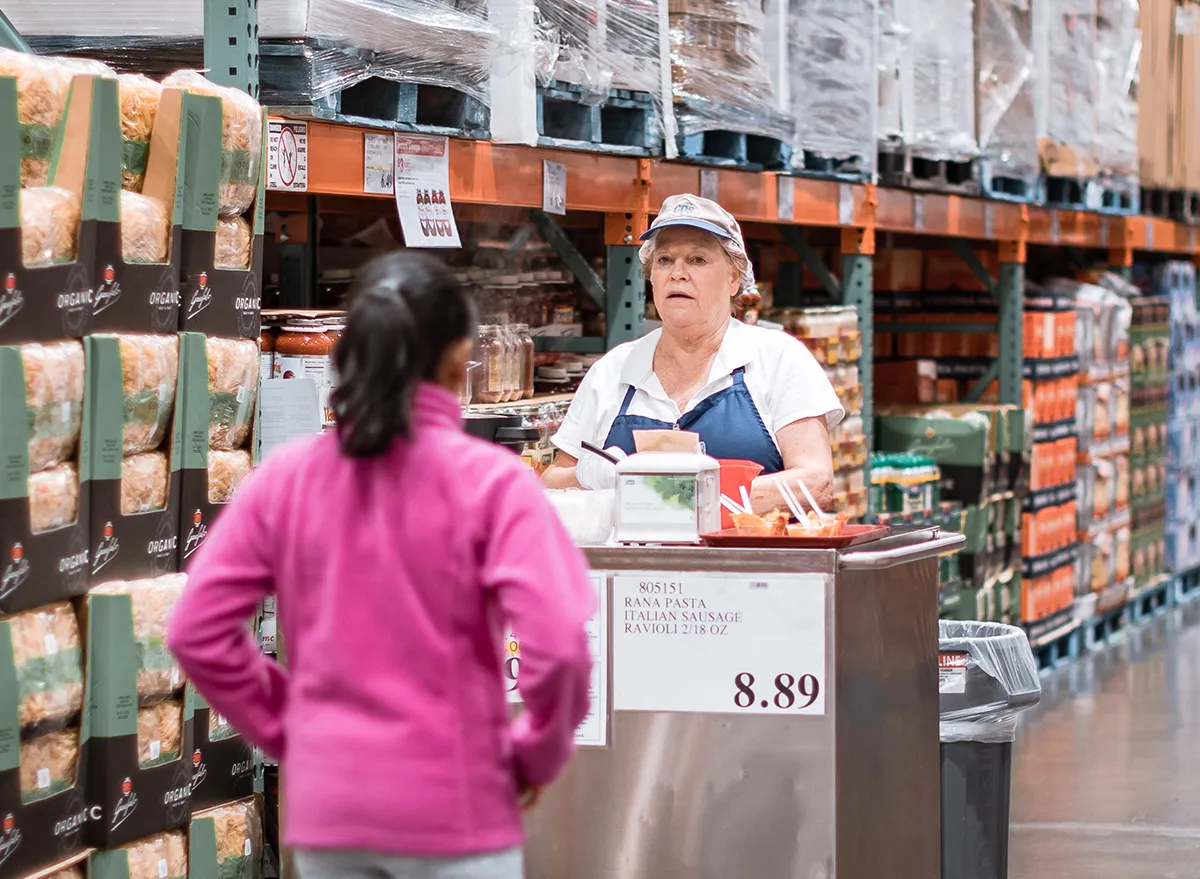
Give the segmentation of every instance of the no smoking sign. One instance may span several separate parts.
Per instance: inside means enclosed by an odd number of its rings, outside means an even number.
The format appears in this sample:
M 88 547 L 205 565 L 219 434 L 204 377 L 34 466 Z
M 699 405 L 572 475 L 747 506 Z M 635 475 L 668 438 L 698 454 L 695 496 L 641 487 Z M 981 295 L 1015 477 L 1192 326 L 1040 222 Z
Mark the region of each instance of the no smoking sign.
M 308 179 L 307 122 L 270 120 L 268 125 L 267 182 L 270 190 L 307 191 Z

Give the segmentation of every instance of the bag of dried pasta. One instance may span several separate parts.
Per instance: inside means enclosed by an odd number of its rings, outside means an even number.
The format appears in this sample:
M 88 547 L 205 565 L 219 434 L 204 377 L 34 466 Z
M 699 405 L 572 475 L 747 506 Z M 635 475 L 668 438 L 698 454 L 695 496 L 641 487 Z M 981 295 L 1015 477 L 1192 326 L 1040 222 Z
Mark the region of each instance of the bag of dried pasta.
M 26 187 L 42 187 L 47 183 L 51 154 L 56 133 L 64 110 L 71 81 L 72 73 L 52 59 L 0 47 L 0 75 L 16 78 L 18 94 L 18 119 L 21 130 L 22 150 L 21 165 L 22 185 Z
M 210 709 L 209 715 L 208 732 L 208 741 L 213 742 L 222 741 L 238 737 L 238 732 L 228 720 L 214 709 Z
M 124 454 L 130 455 L 157 449 L 162 442 L 172 416 L 177 384 L 179 352 L 178 336 L 121 334 L 117 336 L 120 346 L 124 388 Z
M 78 471 L 73 464 L 65 463 L 30 475 L 29 482 L 30 527 L 32 533 L 40 533 L 57 529 L 77 521 L 79 501 L 79 484 Z
M 183 685 L 183 673 L 166 647 L 167 618 L 181 596 L 186 582 L 185 574 L 168 574 L 155 578 L 137 581 L 117 581 L 94 587 L 89 593 L 93 595 L 130 595 L 132 605 L 133 633 L 138 655 L 137 690 L 140 700 L 169 697 Z
M 123 260 L 130 263 L 166 263 L 169 255 L 170 218 L 167 204 L 161 200 L 122 189 L 121 195 L 121 231 Z
M 248 269 L 251 263 L 253 236 L 249 223 L 241 216 L 219 218 L 215 245 L 214 264 L 215 268 L 232 269 Z
M 258 347 L 255 341 L 244 339 L 207 338 L 207 346 L 210 404 L 210 447 L 214 449 L 233 450 L 244 446 L 248 438 L 253 414 L 258 375 Z
M 24 368 L 29 426 L 29 454 L 31 471 L 40 471 L 74 458 L 80 434 L 84 388 L 85 358 L 82 343 L 69 340 L 49 343 L 23 345 L 20 350 Z
M 22 740 L 20 744 L 20 779 L 22 805 L 48 798 L 71 788 L 76 785 L 79 754 L 79 729 L 70 728 Z
M 253 877 L 258 875 L 258 860 L 261 856 L 263 841 L 262 823 L 256 804 L 251 800 L 220 807 L 204 813 L 204 817 L 211 817 L 214 824 L 217 852 L 218 877 Z
M 20 216 L 23 264 L 27 267 L 39 267 L 75 261 L 77 255 L 78 233 L 81 215 L 81 201 L 78 195 L 58 187 L 24 188 L 20 194 Z
M 154 703 L 138 709 L 138 743 L 139 767 L 145 769 L 165 764 L 181 758 L 183 723 L 183 704 L 181 700 L 173 699 Z
M 162 83 L 164 87 L 180 88 L 191 93 L 221 98 L 223 108 L 222 171 L 219 212 L 225 216 L 244 213 L 254 201 L 259 181 L 263 128 L 260 104 L 244 92 L 212 83 L 196 70 L 180 70 L 166 77 Z
M 187 879 L 188 873 L 187 842 L 182 832 L 175 831 L 136 842 L 123 847 L 127 862 L 128 879 Z
M 125 457 L 122 461 L 121 494 L 121 514 L 127 516 L 166 509 L 170 484 L 170 473 L 169 460 L 164 453 L 155 451 Z
M 229 451 L 210 449 L 208 468 L 208 501 L 213 504 L 227 503 L 232 500 L 237 489 L 249 473 L 251 468 L 251 458 L 248 452 L 241 450 Z
M 123 140 L 122 183 L 124 189 L 141 193 L 149 155 L 150 141 L 163 89 L 162 85 L 143 75 L 125 73 L 118 76 L 120 93 L 122 136 Z
M 18 697 L 18 717 L 21 727 L 65 722 L 81 710 L 83 695 L 83 664 L 80 634 L 75 614 L 70 603 L 61 602 L 14 615 L 7 620 L 10 628 Z

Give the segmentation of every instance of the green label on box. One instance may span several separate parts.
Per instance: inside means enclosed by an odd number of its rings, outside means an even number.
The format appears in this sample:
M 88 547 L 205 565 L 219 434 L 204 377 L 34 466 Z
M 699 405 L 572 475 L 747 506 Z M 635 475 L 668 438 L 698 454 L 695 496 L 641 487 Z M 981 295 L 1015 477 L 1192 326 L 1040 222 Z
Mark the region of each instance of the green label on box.
M 137 681 L 139 664 L 138 645 L 135 638 L 131 595 L 93 595 L 88 598 L 87 686 L 93 726 L 91 733 L 102 738 L 136 735 L 138 727 L 138 700 Z
M 0 499 L 14 499 L 27 497 L 29 472 L 29 424 L 27 418 L 15 417 L 0 418 Z M 0 347 L 0 412 L 16 413 L 26 409 L 27 401 L 23 360 L 19 346 Z
M 12 641 L 11 622 L 0 622 L 0 771 L 16 770 L 20 765 L 19 690 Z

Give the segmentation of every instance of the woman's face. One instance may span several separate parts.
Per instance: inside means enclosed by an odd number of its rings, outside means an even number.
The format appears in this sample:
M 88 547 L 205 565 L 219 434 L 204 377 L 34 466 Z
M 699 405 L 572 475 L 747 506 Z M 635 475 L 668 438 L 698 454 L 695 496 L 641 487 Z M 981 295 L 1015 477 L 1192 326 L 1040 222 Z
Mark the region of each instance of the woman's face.
M 730 301 L 738 289 L 739 274 L 718 239 L 710 233 L 693 227 L 680 226 L 666 228 L 657 233 L 651 265 L 651 279 L 654 304 L 665 326 L 674 329 L 683 329 L 727 320 L 730 313 Z

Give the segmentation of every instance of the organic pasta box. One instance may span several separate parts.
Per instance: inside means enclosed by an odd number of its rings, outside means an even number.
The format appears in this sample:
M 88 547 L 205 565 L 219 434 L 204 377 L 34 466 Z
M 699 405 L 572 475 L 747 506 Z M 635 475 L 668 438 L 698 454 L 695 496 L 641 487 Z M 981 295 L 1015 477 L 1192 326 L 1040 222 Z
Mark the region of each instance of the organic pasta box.
M 192 879 L 259 879 L 262 874 L 261 864 L 264 844 L 262 812 L 262 803 L 257 797 L 223 805 L 194 815 L 189 828 L 189 859 Z
M 193 754 L 192 798 L 194 811 L 210 808 L 218 804 L 252 796 L 255 791 L 255 768 L 256 762 L 254 749 L 221 714 L 209 706 L 200 693 L 193 689 L 195 744 Z

